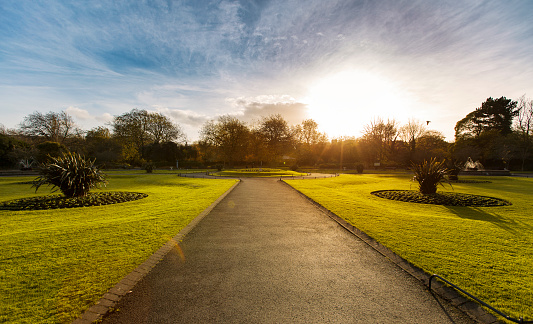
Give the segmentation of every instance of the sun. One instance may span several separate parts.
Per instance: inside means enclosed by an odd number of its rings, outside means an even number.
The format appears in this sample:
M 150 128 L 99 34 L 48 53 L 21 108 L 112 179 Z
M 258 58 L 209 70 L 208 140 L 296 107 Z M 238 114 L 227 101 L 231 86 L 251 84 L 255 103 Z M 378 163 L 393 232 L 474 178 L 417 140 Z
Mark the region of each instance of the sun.
M 360 70 L 346 70 L 320 79 L 309 87 L 307 96 L 304 100 L 308 108 L 309 116 L 319 124 L 321 130 L 327 133 L 330 137 L 349 136 L 360 137 L 364 127 L 374 119 L 379 117 L 385 120 L 394 118 L 399 121 L 408 119 L 411 111 L 408 97 L 394 82 L 378 74 Z

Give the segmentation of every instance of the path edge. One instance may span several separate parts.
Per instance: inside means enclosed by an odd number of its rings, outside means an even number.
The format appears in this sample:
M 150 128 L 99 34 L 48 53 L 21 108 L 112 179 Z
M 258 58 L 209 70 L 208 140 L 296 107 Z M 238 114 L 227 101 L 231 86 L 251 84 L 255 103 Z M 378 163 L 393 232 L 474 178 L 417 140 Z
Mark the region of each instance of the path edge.
M 159 263 L 165 256 L 169 252 L 174 248 L 178 246 L 178 242 L 182 241 L 185 236 L 206 216 L 231 192 L 242 182 L 239 180 L 227 190 L 190 222 L 178 233 L 149 257 L 141 264 L 105 293 L 94 305 L 90 307 L 71 323 L 74 324 L 89 324 L 99 321 L 109 312 L 114 308 L 118 301 L 122 299 L 125 295 L 131 291 L 137 283 L 149 273 L 153 267 Z
M 427 288 L 429 284 L 430 275 L 420 268 L 414 265 L 374 239 L 342 218 L 320 204 L 295 188 L 283 180 L 278 181 L 291 188 L 342 227 L 368 245 L 403 270 L 416 279 L 422 282 Z M 495 324 L 502 323 L 493 315 L 481 307 L 478 303 L 466 298 L 458 292 L 436 280 L 433 280 L 431 292 L 448 301 L 457 308 L 471 318 L 479 323 L 486 324 Z

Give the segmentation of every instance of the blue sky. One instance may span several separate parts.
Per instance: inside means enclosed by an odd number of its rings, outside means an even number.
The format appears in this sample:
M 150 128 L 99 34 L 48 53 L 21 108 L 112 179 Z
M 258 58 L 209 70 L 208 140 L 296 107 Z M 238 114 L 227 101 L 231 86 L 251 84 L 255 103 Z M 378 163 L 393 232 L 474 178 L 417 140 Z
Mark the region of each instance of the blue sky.
M 0 69 L 1 123 L 7 128 L 15 128 L 29 113 L 66 110 L 85 130 L 108 123 L 115 116 L 137 108 L 160 112 L 170 117 L 182 127 L 191 141 L 198 139 L 198 130 L 204 122 L 224 114 L 232 114 L 250 123 L 273 113 L 281 113 L 292 125 L 311 117 L 331 136 L 360 136 L 363 127 L 375 118 L 393 118 L 404 124 L 409 118 L 431 121 L 430 128 L 441 131 L 452 141 L 454 124 L 490 96 L 516 99 L 520 96 L 533 97 L 533 1 L 401 1 L 314 0 L 298 1 L 169 1 L 70 1 L 2 0 L 0 4 Z

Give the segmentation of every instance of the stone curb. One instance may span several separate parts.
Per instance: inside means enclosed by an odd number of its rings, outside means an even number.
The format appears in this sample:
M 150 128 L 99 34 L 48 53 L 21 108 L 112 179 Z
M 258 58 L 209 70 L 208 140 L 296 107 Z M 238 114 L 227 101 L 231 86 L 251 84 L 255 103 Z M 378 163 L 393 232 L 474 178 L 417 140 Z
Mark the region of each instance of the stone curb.
M 139 266 L 126 276 L 106 293 L 102 297 L 97 303 L 89 308 L 79 317 L 72 322 L 72 324 L 88 324 L 96 322 L 102 319 L 104 315 L 114 308 L 117 302 L 124 296 L 131 291 L 136 284 L 150 272 L 150 271 L 169 251 L 178 246 L 178 243 L 207 215 L 241 182 L 238 181 L 209 206 L 204 210 L 187 225 L 177 234 L 149 257 Z
M 354 235 L 402 269 L 415 278 L 420 281 L 426 286 L 429 284 L 430 274 L 428 274 L 421 269 L 413 265 L 395 253 L 340 217 L 290 185 L 281 179 L 281 182 L 294 190 L 341 226 Z M 485 324 L 495 324 L 502 323 L 493 315 L 484 310 L 480 305 L 466 298 L 460 293 L 453 289 L 436 280 L 433 280 L 431 292 L 436 294 L 448 301 L 453 305 L 478 323 Z

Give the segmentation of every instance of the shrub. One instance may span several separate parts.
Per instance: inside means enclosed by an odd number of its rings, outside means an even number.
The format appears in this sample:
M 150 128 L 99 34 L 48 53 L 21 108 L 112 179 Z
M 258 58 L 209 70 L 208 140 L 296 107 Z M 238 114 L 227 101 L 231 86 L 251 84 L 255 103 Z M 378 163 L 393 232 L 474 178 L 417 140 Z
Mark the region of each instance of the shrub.
M 143 167 L 144 170 L 148 173 L 153 173 L 153 171 L 155 168 L 155 164 L 151 162 L 147 162 Z
M 448 179 L 450 180 L 454 180 L 454 181 L 458 180 L 458 177 L 459 173 L 462 169 L 461 165 L 458 163 L 450 162 L 450 164 L 448 166 Z
M 296 164 L 292 165 L 290 168 L 290 170 L 295 171 L 299 170 L 298 169 L 298 165 Z
M 357 173 L 362 174 L 364 169 L 364 168 L 363 164 L 357 164 L 356 167 Z
M 412 163 L 412 168 L 415 174 L 412 181 L 417 181 L 419 185 L 419 191 L 423 194 L 432 194 L 436 193 L 438 184 L 442 185 L 442 182 L 447 182 L 446 176 L 448 171 L 445 166 L 444 161 L 438 162 L 435 157 L 429 161 L 425 160 L 421 163 Z
M 319 165 L 319 169 L 334 169 L 338 168 L 338 165 L 337 165 L 333 163 L 323 163 Z
M 87 160 L 78 153 L 73 153 L 67 152 L 58 157 L 50 157 L 50 162 L 41 165 L 39 169 L 39 176 L 33 182 L 32 187 L 36 187 L 36 192 L 41 186 L 45 184 L 53 186 L 54 191 L 59 189 L 66 197 L 78 197 L 85 196 L 93 188 L 106 184 L 105 176 L 94 164 L 94 160 Z
M 38 149 L 37 156 L 37 161 L 41 163 L 47 163 L 51 161 L 51 158 L 58 157 L 63 153 L 68 152 L 68 149 L 64 145 L 57 142 L 47 141 L 36 145 L 37 151 Z

